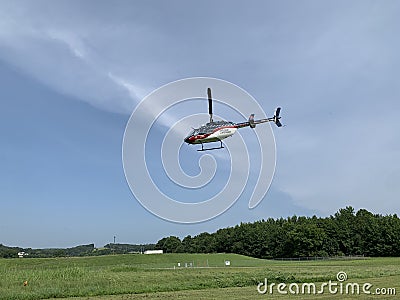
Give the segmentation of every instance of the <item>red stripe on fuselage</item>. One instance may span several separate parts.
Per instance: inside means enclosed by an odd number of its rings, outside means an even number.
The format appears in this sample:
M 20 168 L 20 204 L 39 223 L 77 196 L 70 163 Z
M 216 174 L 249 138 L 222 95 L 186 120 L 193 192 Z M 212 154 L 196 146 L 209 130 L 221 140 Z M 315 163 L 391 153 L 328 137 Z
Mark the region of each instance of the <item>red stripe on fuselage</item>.
M 198 135 L 190 137 L 189 140 L 190 141 L 193 143 L 197 141 L 197 140 L 201 140 L 205 139 L 212 134 L 220 130 L 227 128 L 237 128 L 237 127 L 233 125 L 228 125 L 230 126 L 222 126 L 215 129 L 210 133 L 205 134 L 201 135 Z

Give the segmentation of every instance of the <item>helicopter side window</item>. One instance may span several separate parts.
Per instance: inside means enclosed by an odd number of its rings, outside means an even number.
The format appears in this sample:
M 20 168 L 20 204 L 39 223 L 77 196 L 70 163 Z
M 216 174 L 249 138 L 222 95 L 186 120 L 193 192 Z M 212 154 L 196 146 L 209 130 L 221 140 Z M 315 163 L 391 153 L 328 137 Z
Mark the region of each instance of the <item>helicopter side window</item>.
M 198 128 L 196 133 L 197 135 L 201 135 L 206 133 L 206 131 L 204 127 L 199 127 L 201 128 Z

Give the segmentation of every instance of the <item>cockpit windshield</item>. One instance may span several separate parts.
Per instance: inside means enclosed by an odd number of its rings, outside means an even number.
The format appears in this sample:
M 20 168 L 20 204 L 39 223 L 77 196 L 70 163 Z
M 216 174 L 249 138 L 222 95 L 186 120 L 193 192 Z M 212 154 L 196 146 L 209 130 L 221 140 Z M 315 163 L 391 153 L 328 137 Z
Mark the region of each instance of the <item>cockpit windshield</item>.
M 219 127 L 224 126 L 231 126 L 235 124 L 233 122 L 221 121 L 215 121 L 217 122 L 208 123 L 198 128 L 193 129 L 189 134 L 188 137 L 191 136 L 201 135 L 211 133 L 216 129 Z
M 201 129 L 203 129 L 201 126 L 200 128 L 194 129 L 187 135 L 190 136 L 194 136 L 198 135 L 205 134 L 204 130 Z

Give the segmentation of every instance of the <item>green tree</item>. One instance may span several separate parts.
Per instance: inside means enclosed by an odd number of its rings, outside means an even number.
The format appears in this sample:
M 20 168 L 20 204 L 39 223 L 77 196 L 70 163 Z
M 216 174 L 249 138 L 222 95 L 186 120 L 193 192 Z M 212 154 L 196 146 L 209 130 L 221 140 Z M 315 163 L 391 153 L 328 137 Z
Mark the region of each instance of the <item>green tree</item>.
M 160 249 L 164 251 L 166 253 L 174 253 L 179 251 L 182 247 L 181 242 L 179 238 L 175 236 L 169 236 L 171 237 L 164 238 L 158 241 L 155 247 L 156 249 Z
M 349 205 L 348 207 L 339 210 L 335 215 L 335 221 L 337 225 L 337 234 L 336 236 L 338 240 L 339 249 L 343 254 L 348 255 L 353 255 L 355 251 L 355 221 L 356 223 L 354 209 Z

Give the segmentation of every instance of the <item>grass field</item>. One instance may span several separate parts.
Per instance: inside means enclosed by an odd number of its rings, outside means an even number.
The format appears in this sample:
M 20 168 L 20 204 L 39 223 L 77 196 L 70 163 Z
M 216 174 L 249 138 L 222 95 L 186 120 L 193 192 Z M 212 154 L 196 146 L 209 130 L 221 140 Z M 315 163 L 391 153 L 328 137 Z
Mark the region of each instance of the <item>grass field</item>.
M 257 290 L 257 284 L 267 278 L 269 283 L 295 283 L 314 282 L 318 288 L 323 282 L 333 281 L 337 283 L 336 274 L 341 271 L 347 272 L 348 279 L 343 283 L 372 283 L 370 290 L 373 294 L 377 288 L 395 288 L 397 293 L 400 294 L 400 258 L 373 258 L 353 260 L 299 261 L 292 262 L 263 260 L 232 254 L 164 254 L 162 255 L 122 255 L 94 257 L 45 259 L 0 259 L 0 299 L 40 299 L 63 298 L 108 300 L 137 299 L 258 299 L 276 298 L 313 299 L 398 299 L 399 295 L 358 295 L 330 294 L 326 287 L 323 294 L 315 295 L 300 294 L 296 295 L 280 295 L 275 287 L 273 293 L 259 294 Z M 225 266 L 224 260 L 231 260 L 231 266 Z M 24 287 L 24 280 L 29 283 Z

